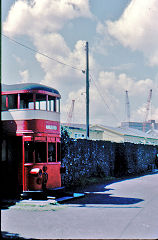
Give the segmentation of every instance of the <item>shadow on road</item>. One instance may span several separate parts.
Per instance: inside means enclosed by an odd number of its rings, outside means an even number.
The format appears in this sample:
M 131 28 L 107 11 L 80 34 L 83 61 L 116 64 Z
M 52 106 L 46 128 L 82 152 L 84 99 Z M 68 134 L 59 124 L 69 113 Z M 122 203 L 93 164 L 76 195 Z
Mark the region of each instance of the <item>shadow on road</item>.
M 131 198 L 117 197 L 109 196 L 111 195 L 106 193 L 104 194 L 103 194 L 92 193 L 88 194 L 83 198 L 71 200 L 67 201 L 67 203 L 76 204 L 104 204 L 121 205 L 126 205 L 135 204 L 144 201 L 143 199 L 135 198 Z
M 6 232 L 7 231 L 2 231 L 1 234 L 1 239 L 12 239 L 23 240 L 27 238 L 20 237 L 19 234 Z M 29 240 L 34 240 L 31 238 L 29 238 Z
M 104 204 L 121 205 L 126 205 L 135 204 L 144 201 L 143 199 L 136 198 L 132 198 L 120 197 L 112 196 L 112 193 L 108 194 L 108 191 L 113 190 L 115 189 L 108 188 L 104 188 L 107 186 L 103 185 L 94 185 L 96 186 L 91 186 L 84 190 L 88 190 L 86 191 L 85 192 L 85 197 L 77 199 L 73 199 L 66 202 L 69 204 L 69 203 L 74 204 Z
M 19 200 L 20 199 L 11 199 L 13 200 L 9 199 L 2 199 L 1 202 L 1 209 L 5 210 L 6 208 L 6 210 L 10 208 L 12 206 L 16 204 Z

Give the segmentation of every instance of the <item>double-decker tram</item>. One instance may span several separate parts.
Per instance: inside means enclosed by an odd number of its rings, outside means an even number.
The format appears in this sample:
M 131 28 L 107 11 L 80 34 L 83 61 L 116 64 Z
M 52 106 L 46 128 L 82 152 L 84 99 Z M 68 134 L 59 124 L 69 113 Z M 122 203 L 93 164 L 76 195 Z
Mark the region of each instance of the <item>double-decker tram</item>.
M 43 176 L 47 177 L 45 183 L 47 188 L 56 188 L 61 187 L 61 180 L 60 169 L 61 165 L 60 154 L 60 100 L 61 96 L 57 90 L 40 84 L 22 83 L 24 84 L 6 85 L 2 84 L 1 113 L 3 135 L 2 140 L 2 163 L 3 171 L 2 176 L 5 187 L 5 191 L 11 191 L 21 189 L 20 192 L 42 190 Z

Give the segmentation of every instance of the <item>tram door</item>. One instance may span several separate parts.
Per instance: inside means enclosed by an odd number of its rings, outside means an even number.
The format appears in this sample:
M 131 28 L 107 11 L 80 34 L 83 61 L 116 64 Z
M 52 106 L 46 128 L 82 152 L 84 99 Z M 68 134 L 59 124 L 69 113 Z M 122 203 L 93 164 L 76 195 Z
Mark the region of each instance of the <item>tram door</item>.
M 15 197 L 19 195 L 22 189 L 22 142 L 22 138 L 20 137 L 14 136 L 10 136 L 2 140 L 2 164 L 1 179 L 1 183 L 3 195 L 5 197 Z

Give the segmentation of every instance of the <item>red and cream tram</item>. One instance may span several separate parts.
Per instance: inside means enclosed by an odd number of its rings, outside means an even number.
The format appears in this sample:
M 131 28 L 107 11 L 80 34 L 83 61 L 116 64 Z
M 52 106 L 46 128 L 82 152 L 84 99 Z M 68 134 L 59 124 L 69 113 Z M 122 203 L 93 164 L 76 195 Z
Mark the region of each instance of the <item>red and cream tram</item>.
M 22 83 L 24 84 L 6 85 L 2 84 L 1 113 L 3 135 L 2 144 L 2 161 L 3 165 L 6 169 L 3 174 L 4 182 L 10 181 L 9 185 L 11 189 L 14 181 L 14 188 L 20 187 L 22 192 L 29 191 L 42 190 L 42 175 L 43 167 L 45 168 L 48 175 L 48 180 L 46 186 L 48 189 L 61 187 L 61 181 L 60 168 L 61 164 L 60 157 L 60 99 L 61 97 L 58 91 L 52 88 L 40 84 Z

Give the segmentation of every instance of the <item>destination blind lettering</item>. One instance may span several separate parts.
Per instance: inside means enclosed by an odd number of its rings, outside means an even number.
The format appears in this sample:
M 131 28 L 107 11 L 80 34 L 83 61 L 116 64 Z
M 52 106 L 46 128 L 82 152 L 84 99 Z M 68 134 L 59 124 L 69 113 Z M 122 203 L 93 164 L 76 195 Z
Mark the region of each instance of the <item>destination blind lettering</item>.
M 49 130 L 57 130 L 57 126 L 51 125 L 46 125 L 46 129 Z

